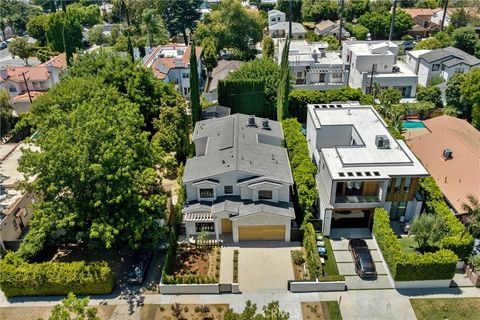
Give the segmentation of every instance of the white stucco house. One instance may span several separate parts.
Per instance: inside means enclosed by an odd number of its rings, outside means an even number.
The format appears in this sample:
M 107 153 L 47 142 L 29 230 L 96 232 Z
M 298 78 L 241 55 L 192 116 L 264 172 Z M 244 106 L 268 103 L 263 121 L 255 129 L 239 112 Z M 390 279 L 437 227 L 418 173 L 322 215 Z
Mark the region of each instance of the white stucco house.
M 278 38 L 285 38 L 289 33 L 289 23 L 286 19 L 286 14 L 278 10 L 270 10 L 268 13 L 268 30 L 269 36 L 275 39 Z M 304 39 L 307 31 L 304 26 L 300 23 L 296 22 L 292 22 L 292 35 L 291 39 Z
M 322 222 L 323 233 L 328 236 L 333 228 L 352 228 L 371 227 L 373 222 L 374 208 L 383 207 L 390 212 L 391 220 L 410 221 L 421 212 L 422 200 L 417 196 L 418 178 L 429 174 L 404 142 L 396 139 L 389 133 L 387 125 L 373 107 L 347 104 L 308 104 L 307 125 L 307 137 L 310 154 L 318 169 L 316 177 L 319 196 L 318 206 L 319 218 Z
M 280 22 L 285 22 L 286 20 L 286 14 L 278 10 L 272 10 L 268 11 L 268 26 L 269 28 L 276 24 Z
M 480 59 L 468 54 L 461 50 L 453 47 L 448 47 L 446 48 L 431 50 L 419 50 L 407 51 L 407 64 L 418 76 L 418 83 L 424 86 L 428 86 L 430 81 L 435 80 L 439 78 L 445 82 L 446 82 L 456 73 L 464 73 L 468 72 L 473 68 L 480 67 Z
M 286 149 L 282 147 L 283 131 L 280 122 L 239 114 L 235 114 L 229 116 L 196 122 L 193 138 L 195 145 L 195 156 L 187 160 L 183 177 L 187 198 L 183 211 L 184 221 L 187 237 L 193 236 L 204 230 L 217 237 L 231 235 L 234 242 L 249 240 L 275 240 L 290 241 L 291 224 L 295 214 L 290 198 L 290 188 L 294 184 Z
M 391 41 L 366 41 L 348 40 L 342 42 L 342 58 L 349 71 L 349 86 L 353 88 L 360 88 L 365 93 L 370 93 L 374 84 L 378 84 L 382 88 L 395 88 L 401 91 L 404 98 L 414 98 L 416 94 L 416 88 L 418 77 L 406 64 L 398 60 L 398 55 L 399 47 Z
M 292 73 L 296 78 L 293 87 L 296 89 L 309 89 L 328 90 L 341 88 L 347 86 L 348 73 L 345 69 L 345 66 L 340 56 L 335 51 L 327 51 L 328 45 L 326 42 L 319 42 L 309 43 L 305 40 L 292 40 L 290 44 L 289 53 L 289 66 Z M 279 41 L 275 59 L 277 63 L 281 64 L 281 57 L 285 43 L 285 41 Z

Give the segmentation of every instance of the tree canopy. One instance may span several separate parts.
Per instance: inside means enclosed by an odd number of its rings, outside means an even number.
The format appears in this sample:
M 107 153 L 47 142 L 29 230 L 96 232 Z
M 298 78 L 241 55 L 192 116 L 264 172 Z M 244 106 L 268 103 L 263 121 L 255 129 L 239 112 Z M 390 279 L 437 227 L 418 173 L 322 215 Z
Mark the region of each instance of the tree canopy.
M 469 27 L 463 27 L 454 30 L 452 34 L 452 39 L 453 37 L 455 47 L 468 53 L 474 55 L 475 53 L 475 47 L 478 40 L 478 36 L 473 28 Z
M 303 0 L 302 3 L 302 17 L 303 21 L 318 22 L 324 20 L 330 20 L 335 21 L 338 17 L 338 1 L 334 0 L 317 1 L 313 0 Z
M 16 37 L 10 42 L 9 46 L 9 50 L 12 55 L 13 56 L 17 56 L 24 61 L 25 65 L 28 66 L 28 60 L 30 56 L 33 56 L 34 50 L 34 46 L 28 42 L 28 39 L 24 37 Z
M 4 32 L 6 27 L 9 26 L 14 34 L 15 35 L 22 35 L 26 30 L 26 26 L 30 18 L 42 14 L 41 9 L 35 6 L 30 5 L 27 1 L 13 0 L 2 0 L 0 3 L 0 21 L 2 22 L 0 25 L 1 31 Z
M 358 18 L 358 22 L 369 30 L 373 39 L 384 39 L 389 37 L 391 14 L 388 12 L 368 12 Z M 394 27 L 394 34 L 395 38 L 401 38 L 406 32 L 409 29 L 414 25 L 414 23 L 410 15 L 399 9 L 395 16 Z
M 162 13 L 163 18 L 166 26 L 171 36 L 175 36 L 180 33 L 182 33 L 184 37 L 185 44 L 188 44 L 186 29 L 194 30 L 196 26 L 197 22 L 201 16 L 199 9 L 203 1 L 201 0 L 166 0 L 165 3 L 165 7 Z

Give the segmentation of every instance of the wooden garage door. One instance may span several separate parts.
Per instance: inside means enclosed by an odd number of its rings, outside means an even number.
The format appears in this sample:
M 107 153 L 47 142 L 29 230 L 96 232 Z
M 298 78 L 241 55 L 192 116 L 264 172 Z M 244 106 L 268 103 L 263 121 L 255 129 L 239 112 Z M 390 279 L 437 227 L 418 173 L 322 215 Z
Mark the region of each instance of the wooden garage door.
M 260 225 L 256 226 L 238 226 L 239 236 L 239 241 L 250 240 L 285 240 L 285 225 Z

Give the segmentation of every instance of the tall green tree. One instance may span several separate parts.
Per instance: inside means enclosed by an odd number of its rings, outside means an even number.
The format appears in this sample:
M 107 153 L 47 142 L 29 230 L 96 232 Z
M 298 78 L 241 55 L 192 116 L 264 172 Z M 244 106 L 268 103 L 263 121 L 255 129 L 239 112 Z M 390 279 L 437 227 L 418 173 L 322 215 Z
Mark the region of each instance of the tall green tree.
M 262 57 L 272 59 L 274 54 L 275 49 L 273 40 L 272 38 L 268 36 L 264 36 L 262 43 Z
M 88 239 L 99 239 L 105 248 L 109 248 L 118 245 L 134 248 L 156 242 L 162 234 L 162 228 L 154 221 L 165 217 L 166 196 L 155 168 L 154 156 L 148 140 L 148 133 L 141 130 L 143 122 L 138 105 L 129 101 L 114 87 L 101 86 L 101 79 L 89 78 L 72 78 L 61 82 L 34 102 L 29 119 L 40 136 L 31 143 L 39 147 L 38 151 L 25 150 L 19 168 L 28 177 L 37 177 L 31 182 L 25 182 L 24 187 L 28 190 L 42 195 L 43 210 L 36 214 L 35 219 L 53 223 L 53 230 L 65 229 L 69 241 L 82 234 L 86 234 Z M 43 224 L 33 224 L 34 228 L 40 228 Z
M 292 2 L 292 21 L 297 22 L 301 22 L 302 20 L 302 0 L 277 0 L 276 9 L 283 12 L 287 14 L 287 20 L 289 19 L 288 18 L 290 2 Z
M 191 33 L 195 29 L 197 22 L 201 16 L 199 9 L 203 1 L 201 0 L 167 0 L 165 4 L 166 6 L 162 13 L 162 17 L 167 28 L 171 35 L 171 36 L 175 36 L 180 33 L 182 33 L 186 45 L 188 45 L 188 40 L 186 30 L 190 29 Z
M 464 51 L 470 54 L 475 54 L 475 46 L 478 40 L 478 36 L 473 28 L 469 27 L 464 27 L 453 30 L 452 37 L 454 41 L 454 46 L 459 49 Z
M 302 21 L 317 22 L 324 20 L 330 20 L 334 21 L 338 19 L 338 1 L 332 0 L 319 1 L 313 0 L 303 0 L 302 3 Z
M 443 216 L 431 214 L 422 214 L 419 216 L 415 217 L 410 228 L 409 233 L 414 235 L 420 249 L 425 249 L 430 246 L 438 246 L 440 242 L 447 233 L 447 228 L 445 219 Z
M 51 50 L 58 52 L 66 52 L 65 40 L 67 44 L 74 52 L 78 48 L 82 48 L 82 41 L 83 37 L 82 32 L 82 28 L 79 22 L 71 16 L 62 11 L 58 11 L 48 15 L 48 19 L 45 26 L 46 36 L 48 44 Z
M 462 94 L 461 90 L 464 85 L 466 78 L 466 74 L 462 73 L 456 73 L 448 80 L 447 87 L 445 91 L 445 95 L 447 106 L 455 108 L 455 114 L 461 117 L 469 117 L 470 119 L 471 114 L 471 110 L 468 105 L 464 105 L 462 98 Z
M 370 1 L 368 0 L 346 0 L 345 3 L 345 9 L 344 16 L 345 20 L 351 22 L 355 19 L 357 19 L 364 14 L 368 12 L 369 12 L 370 6 L 369 8 Z
M 391 14 L 388 12 L 376 12 L 368 12 L 358 18 L 358 22 L 362 25 L 366 27 L 370 31 L 372 38 L 377 39 L 383 39 L 388 38 L 389 34 L 390 26 Z M 411 28 L 414 24 L 413 20 L 410 15 L 399 9 L 396 14 L 394 23 L 395 31 L 394 37 L 400 38 L 405 35 L 407 30 Z
M 193 42 L 191 46 L 190 61 L 190 74 L 189 78 L 190 84 L 190 99 L 192 119 L 192 127 L 195 127 L 196 122 L 200 121 L 202 112 L 201 107 L 200 100 L 199 83 L 198 64 L 196 50 L 195 42 Z
M 37 15 L 39 16 L 34 16 L 30 18 L 27 24 L 27 31 L 29 35 L 37 40 L 39 46 L 45 46 L 47 41 L 46 36 L 46 29 L 45 31 L 47 21 L 48 19 L 48 15 Z
M 154 46 L 154 35 L 160 32 L 160 26 L 156 13 L 157 12 L 153 9 L 147 9 L 143 12 L 142 17 L 142 29 L 147 33 L 148 45 L 150 47 Z
M 471 114 L 467 115 L 467 119 L 471 121 L 472 125 L 478 129 L 480 129 L 480 68 L 475 68 L 470 71 L 466 76 L 464 84 L 461 89 L 462 96 L 461 97 L 462 104 L 466 105 L 466 108 L 471 110 Z
M 206 68 L 208 72 L 212 72 L 213 70 L 217 65 L 218 56 L 218 52 L 216 48 L 215 40 L 210 38 L 206 38 L 202 43 L 203 53 L 203 60 Z
M 462 205 L 463 209 L 466 213 L 467 217 L 467 221 L 466 222 L 467 228 L 472 236 L 476 237 L 480 235 L 480 202 L 478 198 L 471 194 L 466 197 L 468 201 Z
M 2 0 L 0 3 L 0 18 L 2 21 L 2 30 L 9 26 L 14 34 L 15 35 L 21 35 L 26 30 L 26 26 L 28 22 L 31 17 L 39 15 L 42 13 L 41 9 L 35 6 L 31 5 L 26 1 L 14 0 Z
M 100 320 L 100 317 L 97 316 L 97 309 L 94 307 L 88 307 L 89 297 L 81 298 L 76 298 L 73 293 L 69 293 L 67 297 L 61 301 L 61 303 L 54 306 L 48 320 L 75 320 L 79 319 L 86 320 Z
M 282 121 L 283 119 L 288 117 L 289 91 L 290 93 L 290 71 L 288 58 L 289 52 L 290 43 L 290 39 L 287 37 L 284 47 L 282 51 L 280 81 L 279 85 L 279 89 L 277 93 L 277 121 Z
M 9 50 L 12 56 L 17 56 L 24 61 L 25 65 L 28 66 L 28 60 L 34 53 L 34 46 L 28 42 L 28 39 L 24 37 L 16 37 L 10 42 L 9 46 Z
M 13 126 L 14 122 L 13 116 L 12 114 L 13 110 L 13 106 L 9 95 L 6 90 L 0 90 L 0 138 L 4 136 L 5 134 L 9 133 Z

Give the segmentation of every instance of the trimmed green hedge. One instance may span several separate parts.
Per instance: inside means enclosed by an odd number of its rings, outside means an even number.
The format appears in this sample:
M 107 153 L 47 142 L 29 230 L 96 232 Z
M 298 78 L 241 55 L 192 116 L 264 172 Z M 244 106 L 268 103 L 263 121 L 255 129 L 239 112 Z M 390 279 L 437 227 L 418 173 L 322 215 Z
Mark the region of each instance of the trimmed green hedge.
M 291 91 L 289 99 L 289 114 L 297 118 L 302 123 L 306 123 L 307 111 L 307 104 L 330 103 L 336 101 L 360 101 L 360 103 L 369 105 L 373 104 L 373 96 L 363 94 L 360 89 L 342 88 L 343 89 L 320 91 L 322 90 L 295 90 Z
M 266 110 L 265 103 L 265 91 L 264 93 L 265 82 L 258 80 L 221 80 L 218 84 L 218 101 L 220 105 L 231 108 L 231 114 L 240 113 L 262 117 L 267 117 L 272 118 L 274 116 L 270 110 Z
M 445 218 L 448 229 L 448 235 L 442 239 L 441 244 L 442 248 L 449 249 L 453 251 L 459 258 L 466 259 L 472 251 L 474 243 L 474 239 L 467 231 L 465 227 L 455 216 L 450 210 L 446 202 L 440 189 L 432 177 L 426 177 L 420 181 L 420 190 L 426 201 L 426 206 L 427 212 L 442 216 Z
M 433 253 L 426 253 L 421 255 L 413 252 L 409 253 L 403 252 L 395 234 L 390 225 L 389 213 L 384 208 L 376 208 L 374 216 L 373 232 L 394 280 L 399 281 L 429 280 L 446 279 L 453 279 L 458 258 L 451 250 L 443 249 Z
M 292 118 L 282 121 L 285 143 L 288 153 L 294 181 L 295 185 L 295 191 L 294 195 L 297 207 L 297 213 L 300 211 L 303 215 L 303 221 L 306 222 L 313 213 L 312 209 L 318 197 L 315 176 L 317 170 L 316 166 L 311 160 L 308 148 L 307 142 L 301 131 L 302 128 L 300 123 L 295 119 Z
M 306 262 L 309 273 L 311 279 L 315 279 L 321 276 L 321 265 L 319 253 L 318 254 L 316 243 L 316 236 L 315 231 L 311 223 L 304 223 L 303 228 L 304 230 L 303 245 L 306 255 Z
M 67 295 L 70 291 L 77 295 L 106 294 L 111 293 L 114 283 L 114 277 L 111 269 L 106 261 L 88 263 L 84 262 L 54 262 L 34 263 L 30 264 L 13 253 L 8 253 L 0 263 L 0 287 L 7 297 L 22 296 Z

